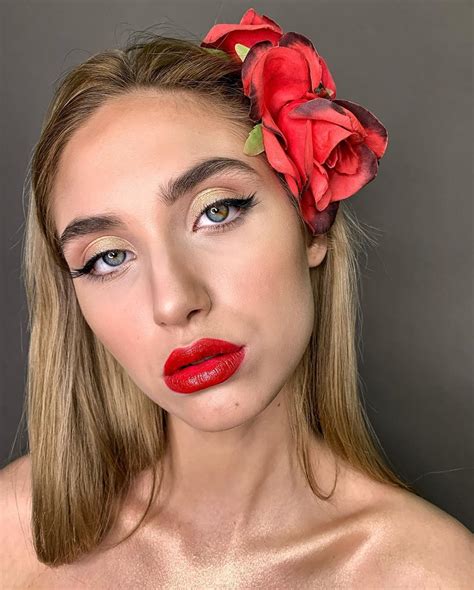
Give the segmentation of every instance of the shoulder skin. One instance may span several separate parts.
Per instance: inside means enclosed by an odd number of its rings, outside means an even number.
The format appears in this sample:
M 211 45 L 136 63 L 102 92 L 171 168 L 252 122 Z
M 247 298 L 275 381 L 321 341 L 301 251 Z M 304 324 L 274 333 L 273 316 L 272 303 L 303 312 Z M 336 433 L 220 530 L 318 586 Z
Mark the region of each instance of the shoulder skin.
M 30 459 L 27 455 L 16 460 L 0 471 L 0 586 L 6 590 L 34 587 L 33 581 L 35 577 L 43 572 L 47 567 L 38 561 L 33 547 L 30 522 L 31 516 L 31 490 Z

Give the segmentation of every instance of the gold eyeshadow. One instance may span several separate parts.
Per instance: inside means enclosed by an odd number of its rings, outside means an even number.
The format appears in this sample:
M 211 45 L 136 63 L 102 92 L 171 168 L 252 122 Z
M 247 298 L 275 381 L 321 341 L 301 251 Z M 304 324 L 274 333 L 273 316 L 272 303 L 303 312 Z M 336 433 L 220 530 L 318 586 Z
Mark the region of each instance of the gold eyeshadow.
M 102 251 L 119 249 L 124 250 L 133 250 L 131 244 L 127 241 L 117 237 L 111 236 L 101 236 L 88 245 L 83 252 L 81 256 L 84 263 L 91 258 Z
M 229 198 L 229 199 L 238 197 L 238 193 L 234 190 L 222 187 L 215 187 L 203 191 L 197 195 L 192 204 L 191 208 L 193 221 L 201 214 L 202 210 L 211 205 L 217 200 Z M 83 251 L 81 255 L 81 259 L 84 263 L 97 254 L 106 250 L 120 249 L 133 251 L 131 244 L 124 239 L 113 236 L 101 236 L 89 244 Z
M 198 194 L 198 195 L 194 200 L 192 204 L 192 216 L 194 221 L 204 208 L 211 205 L 215 201 L 227 198 L 236 198 L 240 194 L 233 190 L 226 188 L 215 188 L 208 189 Z

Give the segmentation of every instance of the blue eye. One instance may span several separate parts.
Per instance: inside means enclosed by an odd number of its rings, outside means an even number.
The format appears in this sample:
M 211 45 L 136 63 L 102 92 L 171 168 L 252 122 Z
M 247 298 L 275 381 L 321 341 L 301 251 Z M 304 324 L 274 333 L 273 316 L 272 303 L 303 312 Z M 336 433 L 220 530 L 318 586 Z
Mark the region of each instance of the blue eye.
M 94 279 L 99 279 L 103 280 L 107 279 L 109 275 L 113 275 L 117 272 L 112 269 L 115 267 L 120 267 L 126 258 L 126 254 L 130 251 L 126 250 L 115 249 L 113 250 L 108 250 L 98 253 L 88 260 L 82 268 L 78 269 L 73 269 L 70 273 L 70 277 L 75 278 L 85 275 L 89 278 Z M 99 266 L 101 262 L 103 263 L 102 268 L 102 272 L 97 272 L 97 266 Z M 111 272 L 107 272 L 107 267 L 113 270 Z
M 204 231 L 217 232 L 224 231 L 237 224 L 243 221 L 244 215 L 254 206 L 259 202 L 255 200 L 255 192 L 247 197 L 238 199 L 222 199 L 210 204 L 202 210 L 197 219 L 198 220 L 207 212 L 216 219 L 207 218 L 212 223 L 200 227 L 209 228 Z M 120 268 L 126 260 L 126 254 L 131 253 L 127 250 L 114 249 L 100 252 L 90 258 L 82 268 L 70 270 L 70 275 L 73 279 L 81 276 L 85 276 L 89 279 L 94 280 L 108 280 L 122 271 L 113 269 L 110 273 L 106 269 Z M 222 224 L 222 211 L 226 211 L 229 207 L 233 207 L 239 210 L 240 215 L 228 222 Z M 98 263 L 102 263 L 102 272 L 97 272 Z

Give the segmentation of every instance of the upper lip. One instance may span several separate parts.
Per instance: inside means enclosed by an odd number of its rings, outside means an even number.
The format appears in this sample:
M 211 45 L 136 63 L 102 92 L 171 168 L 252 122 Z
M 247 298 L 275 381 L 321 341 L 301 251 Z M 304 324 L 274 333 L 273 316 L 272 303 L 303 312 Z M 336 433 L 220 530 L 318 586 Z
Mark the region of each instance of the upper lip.
M 203 338 L 186 347 L 174 349 L 167 359 L 164 365 L 164 375 L 166 376 L 171 374 L 185 365 L 195 362 L 207 357 L 234 352 L 242 348 L 242 345 L 237 345 L 221 339 Z

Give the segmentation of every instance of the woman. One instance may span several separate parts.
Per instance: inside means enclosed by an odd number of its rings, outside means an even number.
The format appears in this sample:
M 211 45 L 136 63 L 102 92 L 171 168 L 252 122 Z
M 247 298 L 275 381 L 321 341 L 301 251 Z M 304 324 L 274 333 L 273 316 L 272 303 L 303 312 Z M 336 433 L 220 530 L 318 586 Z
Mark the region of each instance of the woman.
M 343 201 L 373 179 L 388 142 L 384 127 L 372 114 L 352 102 L 337 100 L 334 79 L 309 40 L 294 33 L 284 34 L 274 21 L 249 9 L 237 25 L 215 25 L 199 47 L 185 41 L 156 37 L 92 57 L 66 76 L 55 95 L 33 157 L 24 267 L 32 317 L 27 397 L 30 454 L 2 470 L 4 588 L 322 588 L 468 587 L 471 577 L 472 537 L 458 521 L 415 495 L 385 463 L 376 446 L 358 396 L 355 337 L 357 313 L 357 254 L 366 236 Z

